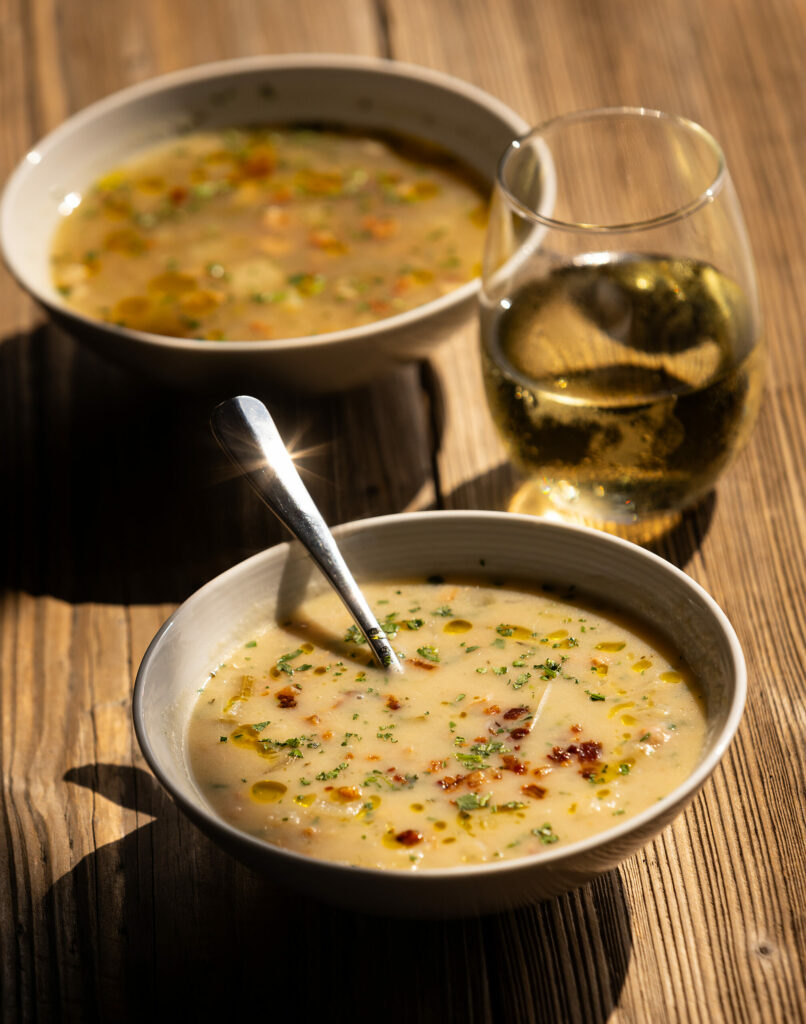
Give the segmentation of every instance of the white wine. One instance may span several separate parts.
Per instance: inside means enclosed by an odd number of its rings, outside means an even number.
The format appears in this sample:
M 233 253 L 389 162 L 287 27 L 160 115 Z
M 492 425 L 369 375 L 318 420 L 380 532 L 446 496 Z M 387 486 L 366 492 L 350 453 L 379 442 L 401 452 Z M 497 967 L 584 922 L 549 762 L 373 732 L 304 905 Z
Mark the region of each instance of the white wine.
M 532 486 L 560 513 L 595 523 L 625 525 L 671 514 L 694 503 L 711 489 L 719 473 L 746 439 L 758 410 L 763 378 L 763 358 L 753 309 L 737 284 L 706 263 L 677 258 L 621 256 L 597 252 L 525 285 L 492 308 L 482 307 L 482 350 L 486 387 L 492 415 L 518 468 L 532 480 Z

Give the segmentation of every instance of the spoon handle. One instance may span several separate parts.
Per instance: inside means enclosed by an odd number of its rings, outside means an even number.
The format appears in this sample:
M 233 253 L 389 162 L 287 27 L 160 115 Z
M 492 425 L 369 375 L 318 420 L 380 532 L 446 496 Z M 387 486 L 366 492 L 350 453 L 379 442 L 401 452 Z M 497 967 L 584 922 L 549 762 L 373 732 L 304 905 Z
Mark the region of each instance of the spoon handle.
M 258 495 L 303 545 L 339 595 L 369 644 L 373 654 L 382 667 L 403 671 L 394 651 L 356 583 L 319 511 L 301 479 L 266 407 L 254 397 L 240 396 L 226 401 L 216 407 L 210 417 L 213 434 L 225 453 L 243 473 Z

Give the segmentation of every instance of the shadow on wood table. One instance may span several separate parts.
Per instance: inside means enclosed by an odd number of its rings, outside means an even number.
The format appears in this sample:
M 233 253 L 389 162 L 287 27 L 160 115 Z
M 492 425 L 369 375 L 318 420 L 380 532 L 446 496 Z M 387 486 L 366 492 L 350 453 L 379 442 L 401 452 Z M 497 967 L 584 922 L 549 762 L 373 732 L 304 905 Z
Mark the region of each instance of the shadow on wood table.
M 49 325 L 0 341 L 0 476 L 13 500 L 0 504 L 5 550 L 0 546 L 0 584 L 35 594 L 50 594 L 74 603 L 155 604 L 181 601 L 211 577 L 257 551 L 289 537 L 287 533 L 234 472 L 212 438 L 208 420 L 214 405 L 231 393 L 183 394 L 159 387 L 98 358 Z M 431 475 L 431 428 L 416 366 L 401 369 L 369 388 L 327 397 L 275 396 L 266 399 L 286 442 L 307 453 L 300 463 L 309 488 L 329 523 L 399 511 L 426 485 Z
M 215 847 L 181 816 L 147 772 L 104 764 L 91 764 L 69 770 L 64 779 L 155 819 L 85 858 L 49 889 L 41 911 L 50 928 L 50 974 L 38 980 L 38 1004 L 44 1013 L 57 1008 L 67 1020 L 235 1019 L 366 1021 L 390 1022 L 563 1021 L 605 1022 L 618 1000 L 631 955 L 632 931 L 620 876 L 615 870 L 572 894 L 511 913 L 453 922 L 399 921 L 331 909 L 252 874 Z

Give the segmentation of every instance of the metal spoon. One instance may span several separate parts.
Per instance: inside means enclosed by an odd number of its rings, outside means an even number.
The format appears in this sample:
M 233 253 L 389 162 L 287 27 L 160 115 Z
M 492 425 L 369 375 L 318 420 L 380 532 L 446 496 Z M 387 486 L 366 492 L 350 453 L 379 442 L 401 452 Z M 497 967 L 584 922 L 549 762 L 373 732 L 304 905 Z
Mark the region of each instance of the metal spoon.
M 370 647 L 375 658 L 382 667 L 401 672 L 402 668 L 387 638 L 358 587 L 318 509 L 302 481 L 267 409 L 259 400 L 248 396 L 241 396 L 224 401 L 214 409 L 211 418 L 212 431 L 221 447 L 231 460 L 243 473 L 258 495 L 303 545 L 341 598 Z

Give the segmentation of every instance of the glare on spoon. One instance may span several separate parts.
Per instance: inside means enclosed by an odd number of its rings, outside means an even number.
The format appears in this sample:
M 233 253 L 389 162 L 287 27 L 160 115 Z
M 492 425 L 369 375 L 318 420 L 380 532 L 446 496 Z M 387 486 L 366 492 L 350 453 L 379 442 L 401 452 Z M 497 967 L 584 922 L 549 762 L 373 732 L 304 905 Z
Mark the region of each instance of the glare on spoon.
M 341 598 L 370 647 L 375 658 L 382 667 L 401 672 L 402 668 L 394 651 L 351 574 L 326 524 L 302 481 L 267 409 L 259 400 L 248 396 L 239 396 L 223 402 L 214 409 L 211 418 L 212 431 L 221 447 L 238 469 L 243 473 L 258 495 L 302 544 Z

